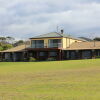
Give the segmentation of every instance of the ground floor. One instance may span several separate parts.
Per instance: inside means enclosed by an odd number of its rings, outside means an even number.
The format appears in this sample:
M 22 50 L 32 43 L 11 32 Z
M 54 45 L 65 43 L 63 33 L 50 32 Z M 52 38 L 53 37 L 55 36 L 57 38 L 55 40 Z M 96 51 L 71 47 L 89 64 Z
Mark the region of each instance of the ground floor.
M 39 50 L 33 50 L 31 49 L 26 51 L 20 52 L 4 52 L 0 53 L 0 57 L 1 61 L 12 61 L 16 62 L 23 61 L 29 61 L 30 58 L 34 58 L 38 61 L 46 61 L 50 59 L 53 60 L 70 60 L 85 59 L 99 58 L 100 56 L 100 52 L 99 48 L 98 50 L 68 50 L 52 49 L 46 49 L 42 50 L 38 49 Z

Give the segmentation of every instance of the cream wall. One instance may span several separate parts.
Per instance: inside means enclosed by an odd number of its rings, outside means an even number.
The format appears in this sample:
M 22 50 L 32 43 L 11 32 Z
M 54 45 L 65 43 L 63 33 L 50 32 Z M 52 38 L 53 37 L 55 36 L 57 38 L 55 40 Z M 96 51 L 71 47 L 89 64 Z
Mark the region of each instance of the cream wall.
M 67 38 L 63 38 L 62 41 L 62 48 L 65 49 L 67 45 Z
M 66 40 L 67 44 L 66 42 L 67 45 L 65 46 L 70 47 L 71 44 L 77 42 L 83 42 L 83 41 L 70 38 L 67 38 L 67 42 Z
M 45 38 L 41 39 L 31 39 L 31 41 L 34 40 L 44 40 L 44 46 L 47 47 L 49 46 L 49 40 L 52 39 L 63 39 L 61 38 Z
M 83 42 L 83 41 L 75 39 L 69 38 L 44 38 L 42 39 L 30 39 L 33 40 L 44 40 L 44 46 L 47 47 L 49 46 L 49 39 L 61 39 L 62 41 L 62 48 L 64 49 L 70 47 L 71 44 L 75 42 Z

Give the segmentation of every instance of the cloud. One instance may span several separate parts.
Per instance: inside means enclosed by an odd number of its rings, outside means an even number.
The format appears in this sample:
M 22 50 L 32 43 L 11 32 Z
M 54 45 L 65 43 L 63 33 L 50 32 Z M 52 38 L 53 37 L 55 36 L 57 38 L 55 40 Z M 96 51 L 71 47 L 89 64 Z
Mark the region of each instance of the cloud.
M 59 25 L 59 30 L 64 27 L 65 33 L 70 34 L 76 36 L 89 36 L 91 32 L 92 33 L 95 33 L 95 36 L 100 36 L 100 28 L 99 30 L 100 24 L 100 1 L 98 0 L 58 0 L 60 1 L 54 0 L 0 0 L 0 34 L 3 35 L 8 35 L 13 36 L 19 38 L 33 37 L 35 35 L 51 32 L 56 30 L 57 25 Z

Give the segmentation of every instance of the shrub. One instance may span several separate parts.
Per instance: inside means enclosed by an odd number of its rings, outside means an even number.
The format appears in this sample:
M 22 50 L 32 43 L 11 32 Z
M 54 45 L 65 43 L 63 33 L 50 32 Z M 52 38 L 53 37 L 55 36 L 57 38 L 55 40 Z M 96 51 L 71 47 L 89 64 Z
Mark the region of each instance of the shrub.
M 3 51 L 3 47 L 1 45 L 0 47 L 0 51 Z
M 100 58 L 100 56 L 96 56 L 96 58 Z
M 46 60 L 48 61 L 56 61 L 56 58 L 52 57 L 51 57 Z
M 3 62 L 10 62 L 10 60 L 6 59 L 2 59 Z
M 29 60 L 29 62 L 35 62 L 37 60 L 33 57 L 30 57 Z

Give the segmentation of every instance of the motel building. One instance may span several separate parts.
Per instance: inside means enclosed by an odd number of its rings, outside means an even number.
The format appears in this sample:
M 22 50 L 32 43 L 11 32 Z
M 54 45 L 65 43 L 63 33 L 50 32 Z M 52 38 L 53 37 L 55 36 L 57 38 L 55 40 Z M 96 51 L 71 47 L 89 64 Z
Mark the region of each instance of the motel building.
M 16 62 L 19 61 L 23 61 L 27 60 L 31 57 L 35 58 L 38 61 L 45 61 L 49 58 L 54 58 L 56 60 L 69 60 L 86 59 L 90 59 L 99 58 L 100 56 L 100 42 L 93 41 L 91 42 L 78 38 L 75 38 L 67 35 L 63 33 L 63 30 L 61 30 L 61 33 L 54 32 L 45 34 L 31 38 L 30 39 L 30 43 L 25 45 L 22 45 L 15 47 L 14 48 L 3 51 L 0 52 L 0 57 L 1 61 L 12 61 Z

